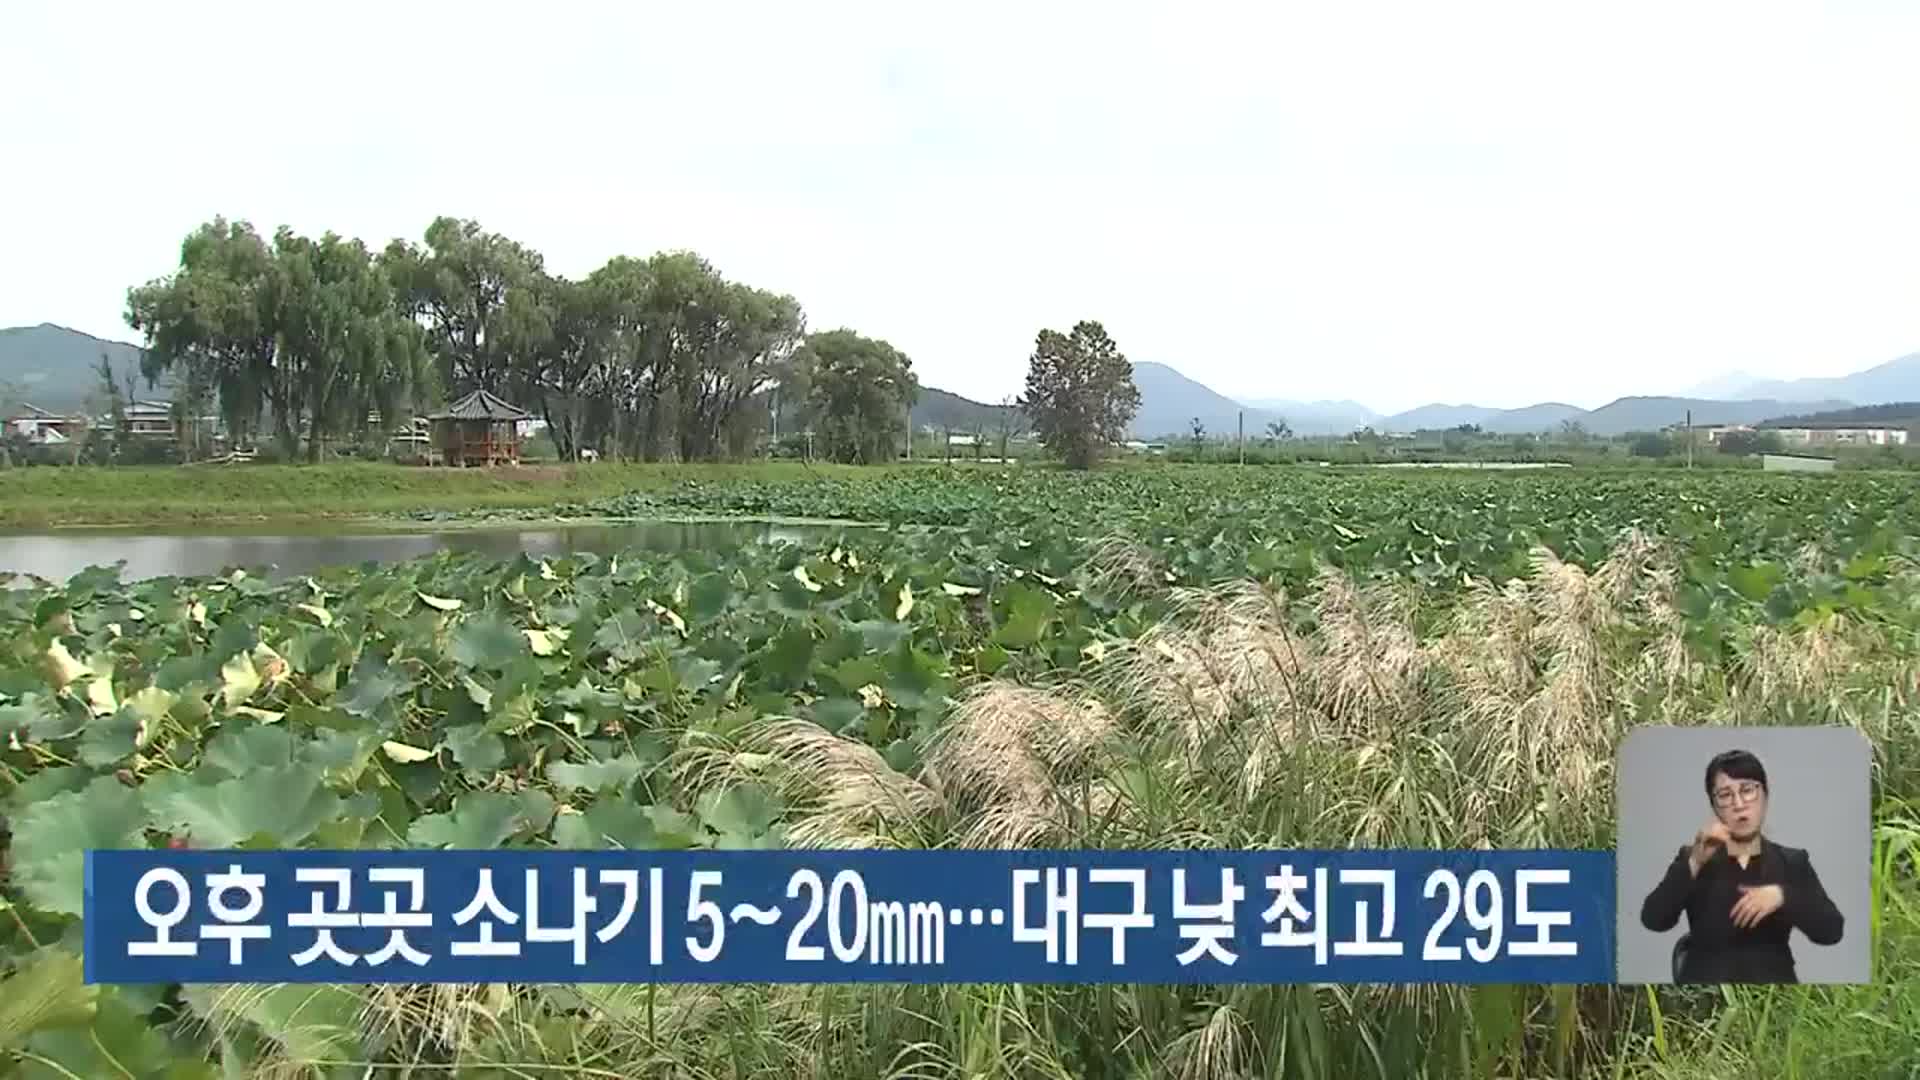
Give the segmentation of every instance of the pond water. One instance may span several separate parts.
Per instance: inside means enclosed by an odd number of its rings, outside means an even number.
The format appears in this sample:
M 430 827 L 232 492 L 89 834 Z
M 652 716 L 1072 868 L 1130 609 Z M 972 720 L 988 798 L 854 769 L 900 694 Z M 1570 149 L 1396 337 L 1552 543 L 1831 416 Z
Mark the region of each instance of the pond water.
M 30 574 L 61 582 L 83 569 L 124 561 L 123 579 L 217 574 L 234 567 L 265 571 L 275 579 L 306 574 L 325 567 L 394 562 L 442 551 L 479 552 L 508 558 L 521 552 L 546 558 L 581 551 L 604 553 L 637 548 L 651 551 L 724 550 L 754 543 L 809 540 L 839 527 L 831 525 L 733 521 L 651 522 L 561 527 L 479 527 L 435 531 L 381 532 L 319 527 L 280 527 L 272 531 L 109 529 L 81 529 L 34 533 L 0 533 L 0 573 Z

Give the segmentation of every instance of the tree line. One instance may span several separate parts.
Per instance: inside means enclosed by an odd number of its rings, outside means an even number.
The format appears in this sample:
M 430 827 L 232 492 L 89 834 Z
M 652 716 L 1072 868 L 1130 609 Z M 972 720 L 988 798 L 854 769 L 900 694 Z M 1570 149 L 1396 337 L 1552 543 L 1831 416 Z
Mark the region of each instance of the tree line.
M 825 452 L 841 460 L 881 460 L 903 435 L 918 388 L 908 356 L 888 344 L 843 329 L 811 334 L 796 298 L 729 280 L 695 252 L 615 257 L 578 281 L 549 272 L 540 252 L 468 220 L 441 217 L 427 228 L 422 245 L 396 239 L 380 251 L 331 232 L 315 240 L 283 227 L 267 238 L 248 223 L 215 219 L 186 237 L 176 272 L 128 291 L 127 321 L 147 339 L 142 373 L 151 381 L 166 375 L 186 409 L 216 412 L 236 444 L 271 437 L 286 458 L 317 460 L 325 443 L 387 433 L 443 401 L 482 389 L 519 404 L 545 421 L 560 457 L 576 461 L 585 448 L 636 460 L 712 460 L 748 456 L 770 419 L 771 395 L 784 389 L 780 409 L 823 430 Z
M 562 460 L 578 460 L 587 449 L 618 458 L 649 461 L 738 459 L 751 454 L 772 422 L 816 432 L 821 453 L 832 460 L 863 463 L 891 460 L 905 439 L 919 384 L 909 356 L 888 343 L 845 328 L 811 333 L 796 298 L 729 280 L 702 256 L 686 251 L 615 257 L 577 281 L 549 272 L 540 252 L 472 221 L 441 216 L 426 229 L 422 244 L 396 239 L 379 251 L 331 231 L 316 239 L 283 227 L 267 238 L 246 222 L 215 218 L 186 237 L 174 273 L 128 290 L 126 319 L 145 336 L 144 377 L 171 381 L 179 410 L 190 416 L 217 414 L 235 446 L 271 438 L 285 459 L 318 460 L 326 443 L 386 435 L 442 401 L 479 389 L 507 399 L 541 417 Z M 1017 408 L 1050 451 L 1083 468 L 1121 437 L 1140 402 L 1125 358 L 1100 324 L 1083 320 L 1069 332 L 1040 331 Z

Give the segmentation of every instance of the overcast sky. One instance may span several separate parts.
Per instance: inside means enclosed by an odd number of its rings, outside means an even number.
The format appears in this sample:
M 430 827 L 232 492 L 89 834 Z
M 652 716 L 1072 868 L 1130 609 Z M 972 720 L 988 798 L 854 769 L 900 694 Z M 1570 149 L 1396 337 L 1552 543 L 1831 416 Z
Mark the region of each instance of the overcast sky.
M 582 276 L 611 256 L 691 247 L 734 278 L 799 297 L 815 330 L 847 325 L 906 350 L 923 382 L 990 401 L 1018 391 L 1035 331 L 1101 319 L 1131 359 L 1160 361 L 1240 398 L 1353 398 L 1385 411 L 1437 400 L 1510 407 L 1548 399 L 1593 407 L 1621 394 L 1671 392 L 1735 368 L 1777 377 L 1846 374 L 1920 347 L 1920 4 L 1647 3 L 1093 4 L 515 3 L 100 4 L 11 0 L 0 15 L 0 326 L 50 321 L 121 339 L 126 288 L 172 270 L 184 234 L 213 214 L 384 241 L 419 236 L 437 213 L 474 218 L 544 252 L 553 271 Z

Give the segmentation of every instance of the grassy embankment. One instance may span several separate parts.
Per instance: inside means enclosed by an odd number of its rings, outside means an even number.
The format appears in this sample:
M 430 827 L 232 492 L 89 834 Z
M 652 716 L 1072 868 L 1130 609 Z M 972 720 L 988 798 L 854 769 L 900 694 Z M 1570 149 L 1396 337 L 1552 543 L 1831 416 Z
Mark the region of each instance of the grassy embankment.
M 492 469 L 439 469 L 376 463 L 344 463 L 315 466 L 282 465 L 37 468 L 0 471 L 0 528 L 137 524 L 208 524 L 279 520 L 342 519 L 433 511 L 474 511 L 533 508 L 597 500 L 692 479 L 748 478 L 770 480 L 836 473 L 849 467 L 780 462 L 743 465 L 656 465 L 634 464 L 547 465 Z
M 358 462 L 321 465 L 54 467 L 0 470 L 0 529 L 134 525 L 179 527 L 414 518 L 435 515 L 509 516 L 527 522 L 550 510 L 617 517 L 793 515 L 956 523 L 1001 503 L 1006 491 L 993 483 L 948 486 L 944 476 L 1002 472 L 1003 465 L 920 461 L 881 468 L 781 461 L 726 464 L 546 464 L 494 469 L 447 469 Z M 1072 477 L 1074 498 L 1089 485 L 1104 492 L 1151 488 L 1171 470 L 1213 481 L 1233 476 L 1226 486 L 1243 497 L 1264 498 L 1274 481 L 1266 469 L 1187 464 L 1160 459 L 1113 462 L 1093 477 Z M 1607 474 L 1619 480 L 1659 475 L 1709 488 L 1712 476 L 1749 475 L 1758 482 L 1758 470 L 1695 470 L 1686 482 L 1673 471 L 1607 465 L 1550 470 L 1568 484 L 1573 475 Z M 1029 462 L 1012 468 L 1051 498 L 1070 477 L 1056 464 Z M 1365 467 L 1313 469 L 1301 464 L 1301 472 L 1377 477 L 1391 471 Z M 1906 483 L 1909 473 L 1861 470 L 1848 474 Z

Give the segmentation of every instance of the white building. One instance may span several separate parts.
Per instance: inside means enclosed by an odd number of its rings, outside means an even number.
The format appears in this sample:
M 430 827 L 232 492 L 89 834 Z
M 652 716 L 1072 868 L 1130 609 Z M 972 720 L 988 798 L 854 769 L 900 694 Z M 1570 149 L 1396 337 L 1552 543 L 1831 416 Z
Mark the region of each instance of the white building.
M 1905 426 L 1828 424 L 1824 423 L 1800 426 L 1770 426 L 1730 425 L 1696 426 L 1693 430 L 1696 436 L 1703 436 L 1710 445 L 1717 445 L 1729 433 L 1772 433 L 1786 446 L 1903 446 L 1908 444 L 1910 432 Z
M 86 418 L 78 416 L 64 416 L 25 402 L 20 411 L 4 420 L 4 434 L 21 438 L 36 445 L 57 445 L 66 443 L 72 435 L 88 426 Z
M 1777 433 L 1784 444 L 1792 446 L 1903 446 L 1908 444 L 1909 432 L 1905 427 L 1883 426 L 1819 426 L 1766 428 Z

